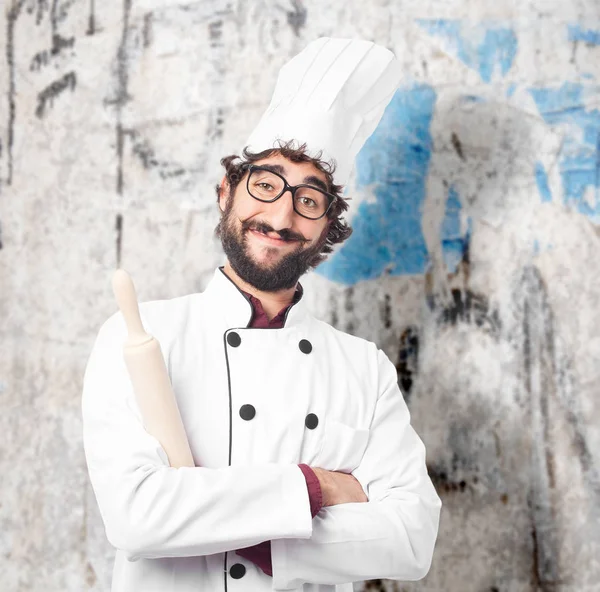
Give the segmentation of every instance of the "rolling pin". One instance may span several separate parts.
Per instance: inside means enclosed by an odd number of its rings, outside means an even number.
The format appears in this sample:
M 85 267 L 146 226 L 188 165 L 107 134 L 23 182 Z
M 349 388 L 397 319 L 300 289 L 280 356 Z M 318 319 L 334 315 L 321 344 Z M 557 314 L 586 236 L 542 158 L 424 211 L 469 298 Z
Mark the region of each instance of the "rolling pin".
M 159 342 L 144 330 L 140 315 L 136 293 L 131 277 L 122 269 L 116 269 L 112 282 L 113 291 L 127 327 L 128 335 L 123 347 L 124 360 L 127 368 L 146 431 L 157 439 L 167 454 L 171 467 L 194 467 L 195 465 L 169 377 Z

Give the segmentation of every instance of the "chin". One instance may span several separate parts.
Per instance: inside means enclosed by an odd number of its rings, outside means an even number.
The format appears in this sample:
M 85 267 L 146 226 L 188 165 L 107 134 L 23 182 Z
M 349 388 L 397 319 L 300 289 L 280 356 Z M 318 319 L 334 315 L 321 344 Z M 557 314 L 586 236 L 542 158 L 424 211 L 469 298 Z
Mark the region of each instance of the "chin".
M 278 262 L 281 258 L 275 250 L 271 248 L 267 247 L 268 248 L 260 248 L 256 249 L 252 248 L 247 248 L 245 253 L 247 258 L 257 265 L 264 266 L 271 262 Z

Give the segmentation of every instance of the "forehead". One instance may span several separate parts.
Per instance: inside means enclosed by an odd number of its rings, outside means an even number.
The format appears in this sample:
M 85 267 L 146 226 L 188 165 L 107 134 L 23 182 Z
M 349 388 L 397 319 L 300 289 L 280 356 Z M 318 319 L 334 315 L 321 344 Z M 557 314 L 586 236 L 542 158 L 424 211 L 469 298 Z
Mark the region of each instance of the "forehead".
M 296 179 L 299 181 L 308 176 L 314 176 L 320 179 L 327 185 L 328 184 L 327 175 L 310 162 L 293 162 L 279 154 L 275 154 L 266 158 L 264 158 L 254 162 L 255 165 L 278 165 L 283 167 L 282 174 L 290 181 Z

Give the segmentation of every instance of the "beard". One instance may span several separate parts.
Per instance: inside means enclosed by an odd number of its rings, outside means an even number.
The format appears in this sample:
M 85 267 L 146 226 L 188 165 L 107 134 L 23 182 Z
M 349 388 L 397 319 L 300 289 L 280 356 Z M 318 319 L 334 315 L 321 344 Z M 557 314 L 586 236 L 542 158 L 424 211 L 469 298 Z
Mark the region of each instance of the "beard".
M 223 249 L 232 268 L 240 278 L 260 291 L 269 292 L 276 292 L 293 288 L 297 283 L 300 277 L 323 261 L 325 257 L 321 252 L 327 238 L 327 226 L 313 246 L 302 248 L 307 239 L 302 236 L 287 229 L 278 232 L 281 239 L 288 240 L 296 240 L 298 244 L 296 249 L 284 255 L 275 263 L 270 265 L 257 263 L 252 257 L 248 244 L 248 231 L 253 230 L 266 233 L 274 231 L 267 223 L 259 221 L 241 221 L 241 228 L 236 228 L 235 222 L 237 218 L 233 212 L 233 196 L 230 195 L 220 221 L 215 230 L 215 234 L 221 239 Z

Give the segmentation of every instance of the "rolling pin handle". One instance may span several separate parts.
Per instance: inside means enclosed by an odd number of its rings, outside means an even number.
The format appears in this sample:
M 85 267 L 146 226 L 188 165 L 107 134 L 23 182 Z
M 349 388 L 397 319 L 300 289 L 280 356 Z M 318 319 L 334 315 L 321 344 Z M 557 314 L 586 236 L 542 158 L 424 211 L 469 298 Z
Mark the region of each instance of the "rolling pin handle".
M 132 279 L 126 271 L 122 269 L 118 269 L 114 272 L 112 283 L 113 291 L 119 307 L 125 320 L 129 336 L 129 343 L 140 343 L 148 340 L 151 336 L 148 335 L 143 326 L 140 315 L 136 292 Z

